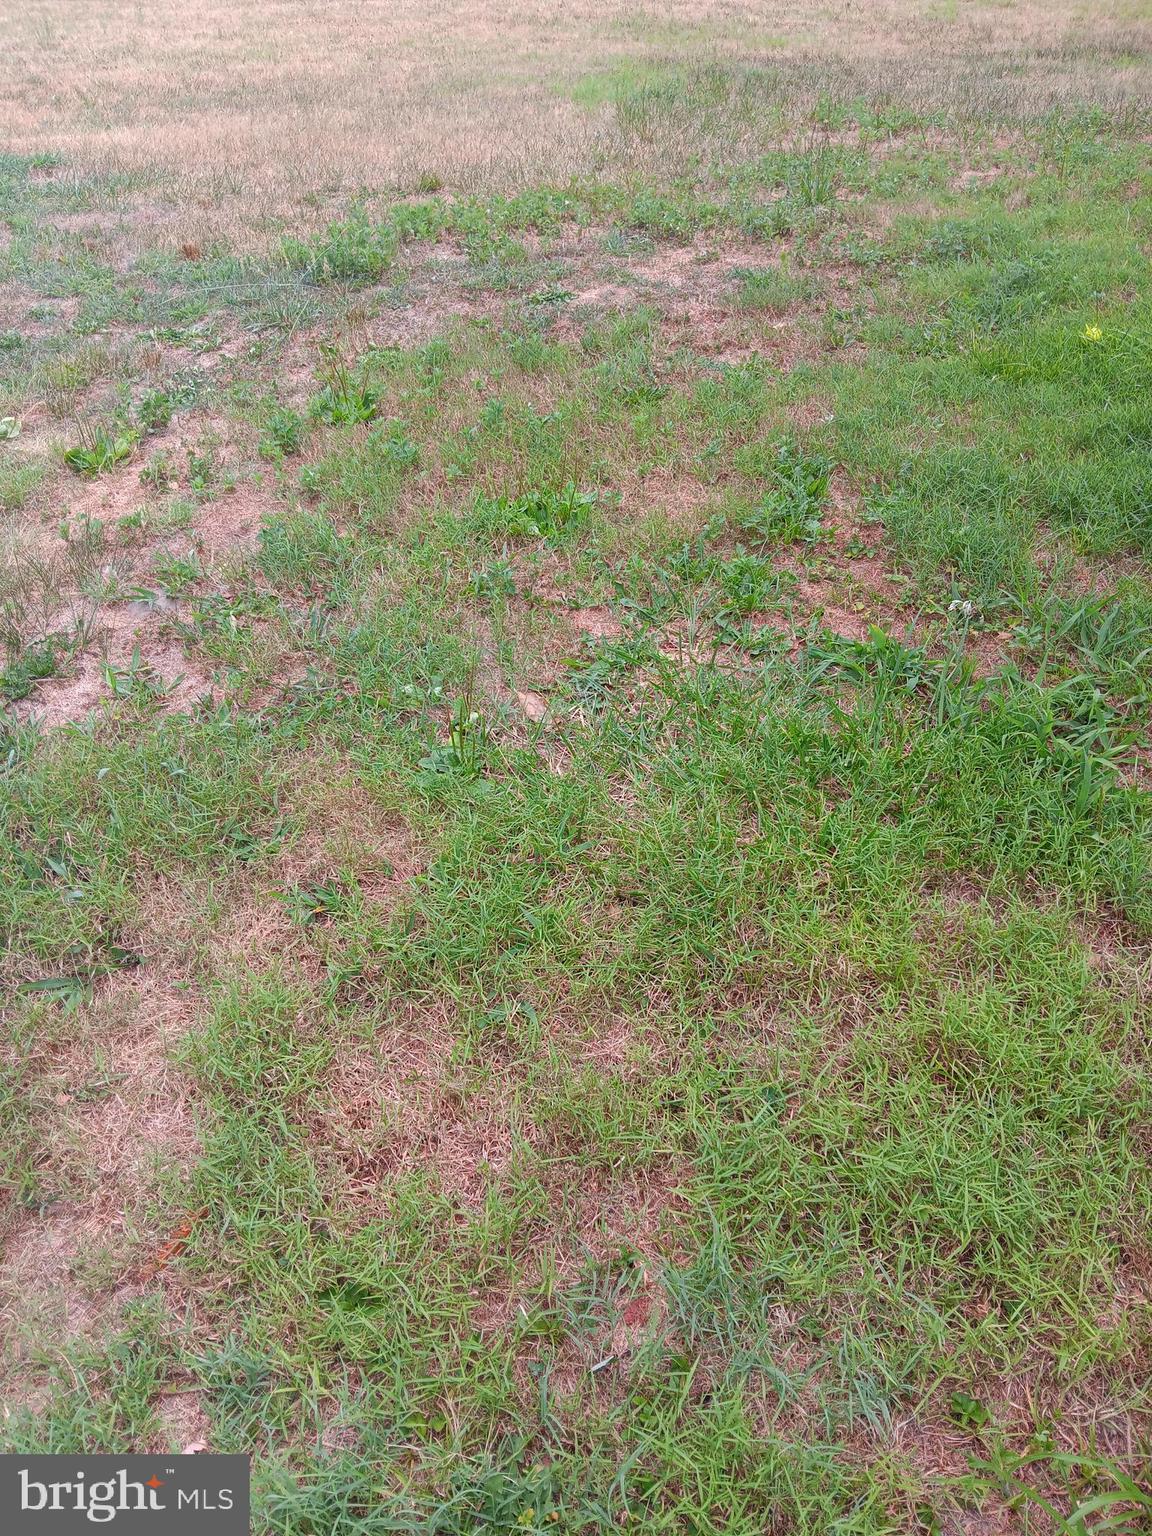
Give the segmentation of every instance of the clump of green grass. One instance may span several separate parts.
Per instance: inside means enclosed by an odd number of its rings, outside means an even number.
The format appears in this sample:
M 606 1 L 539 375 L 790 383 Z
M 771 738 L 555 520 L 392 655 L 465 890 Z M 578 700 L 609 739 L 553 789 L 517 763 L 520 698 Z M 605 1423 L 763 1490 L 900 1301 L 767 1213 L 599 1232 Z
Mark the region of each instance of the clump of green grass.
M 783 268 L 769 267 L 736 274 L 739 285 L 739 302 L 745 308 L 779 316 L 798 304 L 810 302 L 816 293 L 812 278 L 794 274 Z
M 331 222 L 323 236 L 308 244 L 294 239 L 285 242 L 282 253 L 287 264 L 304 272 L 313 282 L 369 283 L 377 280 L 390 268 L 395 256 L 398 242 L 394 231 L 386 226 L 372 223 L 364 211 L 359 209 L 345 219 Z
M 0 453 L 0 508 L 6 512 L 17 511 L 26 504 L 45 476 L 46 467 L 41 461 L 30 458 L 19 458 L 13 453 Z
M 0 672 L 0 695 L 11 702 L 18 702 L 32 695 L 37 682 L 54 675 L 57 664 L 56 648 L 50 641 L 42 645 L 29 647 L 9 661 Z

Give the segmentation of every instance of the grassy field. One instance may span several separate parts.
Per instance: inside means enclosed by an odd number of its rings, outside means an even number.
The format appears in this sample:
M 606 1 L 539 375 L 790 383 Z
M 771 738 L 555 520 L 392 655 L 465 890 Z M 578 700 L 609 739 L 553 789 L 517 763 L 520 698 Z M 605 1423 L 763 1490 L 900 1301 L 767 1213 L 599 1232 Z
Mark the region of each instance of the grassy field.
M 1142 0 L 1085 11 L 1069 4 L 704 5 L 484 8 L 275 3 L 73 7 L 47 0 L 4 16 L 0 173 L 0 1184 L 0 1447 L 16 1451 L 204 1448 L 252 1453 L 260 1536 L 594 1532 L 962 1536 L 1152 1531 L 1152 289 L 1152 16 Z

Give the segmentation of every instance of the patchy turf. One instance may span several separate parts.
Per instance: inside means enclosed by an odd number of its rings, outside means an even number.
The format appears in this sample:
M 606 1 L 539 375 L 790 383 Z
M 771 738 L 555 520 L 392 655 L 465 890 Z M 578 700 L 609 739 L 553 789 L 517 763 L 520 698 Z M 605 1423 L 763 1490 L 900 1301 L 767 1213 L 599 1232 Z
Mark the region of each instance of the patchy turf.
M 260 1530 L 291 1533 L 415 1531 L 970 1532 L 1145 1528 L 1152 1361 L 1149 688 L 1152 676 L 1148 126 L 1132 108 L 996 125 L 907 112 L 897 124 L 828 99 L 753 154 L 675 180 L 581 182 L 481 200 L 445 194 L 357 208 L 256 255 L 164 249 L 49 165 L 3 161 L 1 448 L 0 890 L 5 928 L 6 1442 L 13 1449 L 213 1448 L 254 1454 Z M 717 104 L 717 71 L 696 82 L 620 87 L 619 123 L 654 142 Z

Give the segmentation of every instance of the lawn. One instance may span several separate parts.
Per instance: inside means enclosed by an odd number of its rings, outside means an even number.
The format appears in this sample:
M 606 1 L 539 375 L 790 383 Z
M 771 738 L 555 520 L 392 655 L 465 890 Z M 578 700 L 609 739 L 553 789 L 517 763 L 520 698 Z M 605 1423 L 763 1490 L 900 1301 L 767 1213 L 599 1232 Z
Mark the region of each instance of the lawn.
M 1147 8 L 892 3 L 841 25 L 839 6 L 583 8 L 566 31 L 547 10 L 443 15 L 271 3 L 140 16 L 109 2 L 80 19 L 53 0 L 14 19 L 0 183 L 0 1235 L 0 1447 L 18 1451 L 247 1451 L 260 1536 L 632 1532 L 727 1536 L 1141 1532 L 1152 1529 L 1152 125 Z

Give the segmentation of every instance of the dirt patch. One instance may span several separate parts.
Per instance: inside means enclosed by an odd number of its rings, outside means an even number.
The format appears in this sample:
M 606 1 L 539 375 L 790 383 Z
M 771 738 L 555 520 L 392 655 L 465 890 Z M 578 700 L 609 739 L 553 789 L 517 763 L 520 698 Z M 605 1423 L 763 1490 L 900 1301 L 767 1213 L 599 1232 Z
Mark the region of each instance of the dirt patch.
M 57 504 L 80 526 L 97 522 L 109 531 L 129 515 L 148 512 L 161 528 L 167 494 L 184 494 L 191 509 L 187 524 L 171 531 L 170 538 L 187 537 L 218 553 L 223 541 L 217 530 L 224 529 L 232 542 L 252 535 L 262 515 L 276 505 L 274 494 L 266 488 L 260 475 L 250 481 L 239 478 L 239 468 L 251 446 L 244 429 L 225 417 L 191 411 L 174 418 L 169 426 L 144 438 L 127 461 L 109 472 L 87 478 L 63 470 L 57 484 Z M 195 470 L 214 473 L 211 494 L 196 491 L 188 456 L 195 454 L 206 462 Z
M 986 1379 L 978 1384 L 979 1399 L 990 1411 L 1006 1444 L 1022 1450 L 1035 1443 L 1037 1428 L 1050 1438 L 1056 1455 L 1076 1456 L 1092 1446 L 1088 1459 L 1109 1462 L 1140 1483 L 1150 1416 L 1145 1408 L 1133 1406 L 1116 1409 L 1117 1384 L 1091 1374 L 1070 1391 L 1026 1359 L 1008 1380 Z M 921 1474 L 928 1487 L 954 1487 L 985 1450 L 984 1437 L 961 1429 L 947 1418 L 948 1389 L 913 1413 L 902 1416 L 892 1426 L 891 1443 L 904 1460 Z M 991 1488 L 979 1511 L 952 1508 L 953 1529 L 966 1533 L 1004 1533 L 1009 1536 L 1059 1531 L 1065 1527 L 1047 1517 L 1034 1499 L 1010 1509 Z M 1060 1510 L 1068 1512 L 1087 1494 L 1071 1468 L 1039 1458 L 1020 1470 L 1020 1480 Z M 1138 1403 L 1142 1370 L 1146 1376 L 1147 1357 L 1136 1361 L 1128 1386 L 1128 1404 Z M 866 1460 L 875 1450 L 865 1436 L 851 1449 L 857 1459 Z M 1146 1310 L 1149 1301 L 1145 1294 L 1138 1302 Z
M 556 1403 L 575 1403 L 591 1394 L 603 1402 L 614 1402 L 631 1389 L 632 1360 L 649 1340 L 659 1339 L 664 1350 L 679 1347 L 662 1278 L 666 1266 L 689 1262 L 675 1235 L 686 1209 L 677 1189 L 690 1177 L 689 1165 L 671 1159 L 624 1179 L 590 1174 L 579 1191 L 559 1186 L 552 1198 L 560 1216 L 552 1230 L 541 1232 L 534 1254 L 527 1256 L 513 1288 L 486 1292 L 473 1318 L 479 1331 L 515 1335 L 535 1318 L 546 1316 L 551 1324 L 542 1335 L 530 1327 L 516 1357 L 515 1374 L 524 1405 L 538 1400 L 538 1366 L 547 1362 L 549 1391 Z
M 527 720 L 533 723 L 543 723 L 547 719 L 549 712 L 549 704 L 547 699 L 542 695 L 532 690 L 518 690 L 515 695 L 517 704 Z
M 1094 913 L 1083 912 L 1077 915 L 1072 924 L 1075 935 L 1088 951 L 1091 966 L 1104 977 L 1123 977 L 1126 987 L 1137 995 L 1152 995 L 1152 941 L 1124 919 L 1104 909 Z
M 723 297 L 730 305 L 735 275 L 743 271 L 762 268 L 771 262 L 765 245 L 726 238 L 722 246 L 717 246 L 715 236 L 701 235 L 685 246 L 660 246 L 650 257 L 629 261 L 629 271 L 639 283 L 681 294 L 686 292 L 717 302 Z
M 1051 579 L 1059 579 L 1061 587 L 1066 587 L 1070 594 L 1086 597 L 1108 596 L 1121 587 L 1130 586 L 1138 591 L 1148 582 L 1149 566 L 1147 560 L 1135 555 L 1121 555 L 1084 557 L 1079 555 L 1070 562 L 1070 568 L 1065 572 L 1060 571 L 1061 560 L 1058 546 L 1054 546 L 1050 553 L 1042 549 L 1037 554 L 1037 565 Z
M 181 644 L 168 633 L 168 621 L 162 613 L 141 615 L 133 604 L 99 609 L 93 623 L 95 634 L 90 648 L 73 657 L 63 675 L 41 680 L 31 697 L 16 707 L 19 715 L 48 727 L 83 722 L 123 690 L 141 687 L 168 712 L 186 711 L 203 698 L 215 702 L 219 696 L 211 674 L 201 665 L 188 659 Z
M 568 611 L 569 620 L 578 634 L 593 640 L 614 639 L 618 638 L 622 632 L 622 625 L 606 606 L 595 608 L 577 608 Z
M 145 1225 L 159 1167 L 185 1172 L 195 1159 L 198 1144 L 189 1084 L 168 1059 L 169 1050 L 188 1027 L 194 1006 L 190 993 L 158 977 L 148 967 L 101 981 L 92 1004 L 77 1016 L 76 1036 L 42 1054 L 35 1104 L 44 1127 L 41 1156 L 33 1172 L 38 1202 L 7 1211 L 0 1287 L 0 1309 L 12 1347 L 8 1371 L 14 1400 L 24 1400 L 32 1389 L 28 1366 L 34 1352 L 113 1327 L 126 1304 L 141 1293 L 144 1258 L 168 1233 L 149 1230 Z
M 325 761 L 301 762 L 299 785 L 281 786 L 277 813 L 270 806 L 267 830 L 271 834 L 273 817 L 287 829 L 283 845 L 269 856 L 226 877 L 204 875 L 196 879 L 155 876 L 139 893 L 139 913 L 130 940 L 141 951 L 203 985 L 218 977 L 236 977 L 275 965 L 313 984 L 323 979 L 326 957 L 340 938 L 322 911 L 310 916 L 306 892 L 326 886 L 361 904 L 365 916 L 375 925 L 386 919 L 425 864 L 426 855 L 400 815 L 381 803 L 351 777 L 347 765 Z
M 194 1392 L 177 1392 L 164 1395 L 156 1408 L 160 1429 L 152 1449 L 158 1452 L 169 1452 L 183 1454 L 199 1454 L 213 1449 L 211 1422 L 199 1394 Z
M 838 595 L 837 585 L 803 577 L 797 581 L 794 595 L 799 611 L 793 615 L 793 628 L 800 629 L 813 622 L 822 629 L 829 630 L 840 638 L 858 642 L 867 640 L 873 625 L 884 627 L 879 612 L 869 612 L 864 602 L 854 610 L 833 599 Z
M 122 271 L 130 269 L 142 249 L 179 249 L 181 241 L 174 234 L 184 216 L 176 205 L 158 201 L 108 209 L 87 209 L 75 212 L 53 211 L 51 219 L 52 234 L 70 236 L 67 242 L 54 240 L 57 250 L 66 258 L 69 250 L 78 243 L 86 251 Z
M 377 1209 L 389 1186 L 399 1178 L 424 1172 L 443 1193 L 466 1208 L 480 1209 L 490 1188 L 501 1181 L 527 1128 L 514 1116 L 509 1096 L 498 1087 L 480 1089 L 450 1063 L 455 1034 L 443 1009 L 422 1010 L 416 1028 L 406 1025 L 379 1035 L 373 1043 L 337 1053 L 327 1076 L 328 1103 L 317 1124 L 317 1142 L 332 1155 L 345 1187 L 344 1198 L 361 1208 Z
M 30 644 L 50 635 L 70 637 L 73 647 L 57 676 L 41 681 L 17 712 L 50 727 L 83 720 L 116 693 L 130 689 L 132 676 L 149 688 L 165 710 L 186 710 L 202 697 L 219 697 L 210 667 L 186 654 L 173 627 L 186 611 L 190 595 L 227 578 L 229 566 L 254 546 L 262 522 L 281 506 L 272 491 L 258 479 L 241 481 L 212 499 L 193 504 L 187 522 L 173 528 L 170 508 L 141 483 L 139 461 L 90 482 L 69 475 L 60 482 L 69 536 L 65 541 L 46 522 L 26 518 L 5 538 L 4 562 L 10 578 L 28 586 L 26 641 Z M 205 425 L 194 431 L 186 422 L 169 439 L 173 448 L 204 440 Z M 225 455 L 233 452 L 225 438 L 212 436 Z
M 312 765 L 316 775 L 314 781 L 300 784 L 288 813 L 297 831 L 276 859 L 271 875 L 278 885 L 320 883 L 347 873 L 353 876 L 363 896 L 377 905 L 392 906 L 403 894 L 408 882 L 424 867 L 425 856 L 406 821 L 362 786 L 348 766 L 330 762 Z
M 79 298 L 55 298 L 29 294 L 26 290 L 14 287 L 0 291 L 0 331 L 16 331 L 27 341 L 52 337 L 71 329 L 79 313 L 80 302 Z
M 690 1165 L 682 1158 L 666 1158 L 623 1179 L 592 1170 L 578 1192 L 568 1189 L 563 1198 L 571 1203 L 565 1225 L 578 1236 L 579 1248 L 599 1262 L 616 1258 L 623 1254 L 637 1254 L 648 1267 L 657 1268 L 661 1262 L 685 1263 L 690 1256 L 688 1248 L 681 1248 L 676 1229 L 691 1210 L 691 1202 L 680 1193 L 692 1177 Z
M 613 515 L 613 524 L 620 532 L 623 548 L 631 547 L 627 541 L 635 537 L 637 526 L 647 523 L 663 531 L 673 529 L 687 538 L 703 530 L 711 515 L 717 510 L 718 496 L 715 488 L 702 483 L 697 479 L 660 466 L 621 479 L 619 490 L 619 504 Z
M 573 294 L 572 304 L 575 311 L 583 310 L 590 311 L 617 310 L 637 307 L 641 301 L 641 293 L 636 287 L 620 283 L 602 282 L 593 284 Z M 557 329 L 560 336 L 565 337 L 567 327 L 560 325 Z M 583 318 L 574 314 L 574 319 Z
M 471 290 L 460 285 L 460 276 L 468 270 L 464 264 L 452 263 L 449 268 L 439 261 L 413 271 L 406 295 L 408 302 L 402 307 L 391 303 L 368 322 L 365 333 L 368 344 L 378 347 L 414 348 L 452 332 L 458 326 L 484 321 L 499 322 L 507 312 L 508 302 L 506 296 L 479 289 Z
M 283 505 L 263 484 L 243 480 L 235 488 L 200 506 L 191 527 L 192 540 L 210 567 L 220 560 L 238 555 L 256 545 L 262 522 L 284 509 Z
M 603 255 L 583 248 L 573 255 L 573 298 L 552 327 L 556 340 L 576 342 L 589 320 L 597 315 L 646 307 L 659 314 L 658 354 L 668 361 L 684 348 L 719 366 L 736 366 L 753 361 L 763 361 L 785 374 L 819 350 L 801 323 L 812 306 L 796 306 L 797 314 L 771 320 L 739 307 L 735 282 L 740 271 L 766 266 L 765 248 L 727 241 L 719 249 L 702 237 L 687 246 L 660 247 L 651 257 L 629 260 L 627 267 L 605 266 Z
M 765 613 L 754 615 L 756 621 L 777 629 L 791 628 L 798 636 L 814 625 L 850 642 L 868 642 L 874 628 L 889 634 L 925 638 L 919 612 L 909 597 L 909 585 L 895 568 L 895 560 L 885 552 L 880 531 L 863 519 L 860 496 L 840 470 L 832 472 L 826 504 L 819 517 L 825 536 L 808 553 L 798 546 L 781 551 L 778 568 L 787 573 L 790 583 L 783 595 L 789 620 L 783 625 L 779 614 Z
M 155 505 L 157 498 L 140 480 L 140 472 L 147 460 L 139 455 L 112 472 L 88 480 L 68 471 L 62 471 L 55 486 L 57 507 L 81 529 L 86 523 L 99 523 L 109 532 L 122 520 Z
M 1004 169 L 998 166 L 981 169 L 968 168 L 960 172 L 950 183 L 951 189 L 955 191 L 977 190 L 994 182 L 1004 175 Z
M 988 905 L 991 910 L 998 912 L 1004 907 L 1002 902 L 991 904 L 986 888 L 977 875 L 966 872 L 948 871 L 941 874 L 939 879 L 925 886 L 925 893 L 941 904 L 946 912 L 953 914 L 965 912 Z

